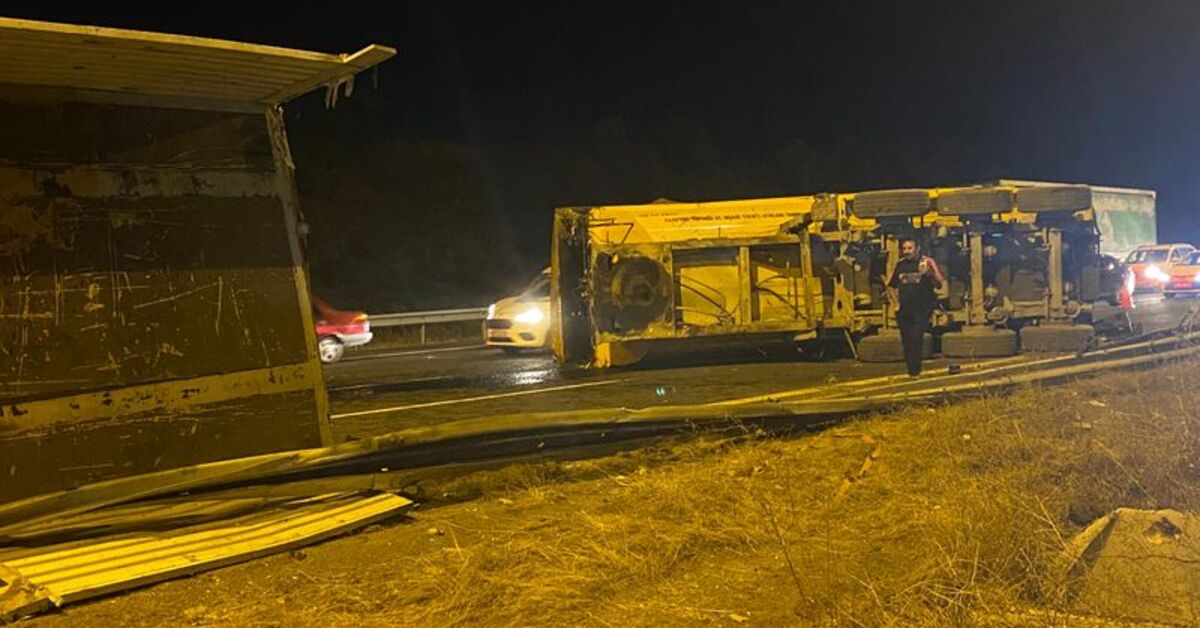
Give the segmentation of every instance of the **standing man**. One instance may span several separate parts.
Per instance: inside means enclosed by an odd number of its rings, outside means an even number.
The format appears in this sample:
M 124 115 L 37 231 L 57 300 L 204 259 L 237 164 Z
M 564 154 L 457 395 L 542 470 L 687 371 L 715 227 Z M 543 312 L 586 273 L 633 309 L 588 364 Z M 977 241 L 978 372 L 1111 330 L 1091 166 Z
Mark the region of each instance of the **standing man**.
M 942 286 L 944 280 L 940 269 L 932 258 L 921 255 L 918 243 L 915 238 L 907 236 L 901 239 L 901 258 L 896 265 L 887 284 L 888 293 L 892 303 L 897 304 L 896 321 L 899 328 L 909 376 L 915 377 L 921 373 L 922 347 L 923 336 L 929 324 L 931 314 L 937 300 L 935 291 Z

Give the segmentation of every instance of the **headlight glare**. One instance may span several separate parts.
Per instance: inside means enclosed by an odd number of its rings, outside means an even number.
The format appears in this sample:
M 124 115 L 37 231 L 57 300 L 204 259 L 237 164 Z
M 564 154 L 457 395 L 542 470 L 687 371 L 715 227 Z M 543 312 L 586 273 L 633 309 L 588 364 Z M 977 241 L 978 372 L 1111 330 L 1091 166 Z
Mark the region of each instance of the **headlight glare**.
M 537 324 L 542 322 L 545 316 L 541 309 L 535 306 L 527 309 L 514 317 L 514 320 L 519 323 L 526 324 Z

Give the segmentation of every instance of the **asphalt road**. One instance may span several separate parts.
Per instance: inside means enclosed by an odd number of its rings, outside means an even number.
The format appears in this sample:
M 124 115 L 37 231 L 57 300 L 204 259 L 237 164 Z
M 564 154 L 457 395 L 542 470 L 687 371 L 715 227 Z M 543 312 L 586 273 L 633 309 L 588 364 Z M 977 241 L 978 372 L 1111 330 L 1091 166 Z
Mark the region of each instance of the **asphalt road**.
M 758 396 L 833 382 L 903 373 L 903 364 L 866 364 L 847 359 L 817 361 L 798 359 L 785 353 L 750 349 L 736 352 L 662 360 L 629 368 L 601 370 L 559 369 L 549 353 L 537 353 L 509 356 L 496 349 L 480 347 L 449 348 L 349 354 L 344 361 L 326 367 L 333 429 L 337 439 L 359 438 L 442 421 L 517 413 L 608 407 L 641 408 L 661 404 L 709 403 Z M 1175 326 L 1187 311 L 1191 302 L 1153 298 L 1140 299 L 1131 317 L 1147 331 Z M 928 363 L 930 370 L 945 366 L 948 361 L 939 358 Z M 1097 311 L 1097 319 L 1117 314 L 1117 310 Z

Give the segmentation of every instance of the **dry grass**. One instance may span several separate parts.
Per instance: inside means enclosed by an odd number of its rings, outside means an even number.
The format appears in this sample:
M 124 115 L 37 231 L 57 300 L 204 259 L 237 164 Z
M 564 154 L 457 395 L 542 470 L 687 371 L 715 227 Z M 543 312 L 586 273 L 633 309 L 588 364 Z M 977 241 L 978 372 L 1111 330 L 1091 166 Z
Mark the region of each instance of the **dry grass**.
M 1062 587 L 1054 565 L 1065 539 L 1091 520 L 1118 506 L 1200 509 L 1200 472 L 1196 466 L 1200 435 L 1196 364 L 1182 364 L 933 409 L 919 408 L 860 420 L 820 434 L 791 438 L 702 439 L 637 454 L 581 462 L 522 465 L 466 478 L 435 488 L 449 494 L 483 493 L 479 500 L 419 510 L 416 521 L 312 549 L 307 563 L 279 560 L 245 568 L 245 578 L 265 588 L 260 599 L 284 598 L 286 603 L 233 606 L 216 596 L 193 623 L 324 625 L 514 626 L 557 625 L 639 626 L 728 624 L 767 625 L 1029 625 L 1064 625 Z M 157 588 L 141 599 L 153 609 L 213 583 L 202 578 Z M 179 617 L 175 607 L 161 617 Z
M 511 499 L 536 512 L 538 502 L 566 502 L 546 528 L 521 528 L 424 563 L 412 582 L 421 623 L 518 625 L 562 622 L 628 623 L 629 601 L 639 602 L 655 623 L 670 615 L 671 604 L 647 591 L 679 594 L 669 585 L 704 555 L 720 554 L 729 560 L 762 563 L 766 572 L 748 586 L 769 588 L 777 600 L 759 612 L 781 620 L 788 613 L 804 621 L 871 625 L 958 624 L 1032 604 L 1054 609 L 1061 603 L 1061 586 L 1052 568 L 1066 538 L 1091 520 L 1118 506 L 1200 508 L 1195 457 L 1200 416 L 1191 391 L 1200 380 L 1191 364 L 1158 370 L 1100 378 L 1071 388 L 1036 390 L 934 410 L 921 409 L 864 420 L 819 436 L 789 441 L 763 439 L 740 444 L 706 442 L 675 448 L 676 461 L 609 479 L 610 487 L 558 485 L 566 472 L 513 488 Z M 836 496 L 845 476 L 858 472 L 878 443 L 880 457 L 840 500 Z

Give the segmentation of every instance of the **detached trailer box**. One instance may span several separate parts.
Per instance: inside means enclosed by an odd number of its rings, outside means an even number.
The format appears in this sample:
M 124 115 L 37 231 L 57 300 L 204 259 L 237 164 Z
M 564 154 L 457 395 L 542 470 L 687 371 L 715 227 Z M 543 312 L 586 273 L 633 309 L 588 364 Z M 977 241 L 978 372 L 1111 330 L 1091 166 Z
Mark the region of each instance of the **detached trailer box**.
M 394 55 L 394 50 L 374 45 L 352 55 L 330 55 L 215 40 L 0 18 L 0 323 L 0 504 L 115 478 L 226 459 L 330 444 L 326 403 L 297 228 L 298 208 L 279 103 L 322 86 L 336 91 L 360 71 Z

